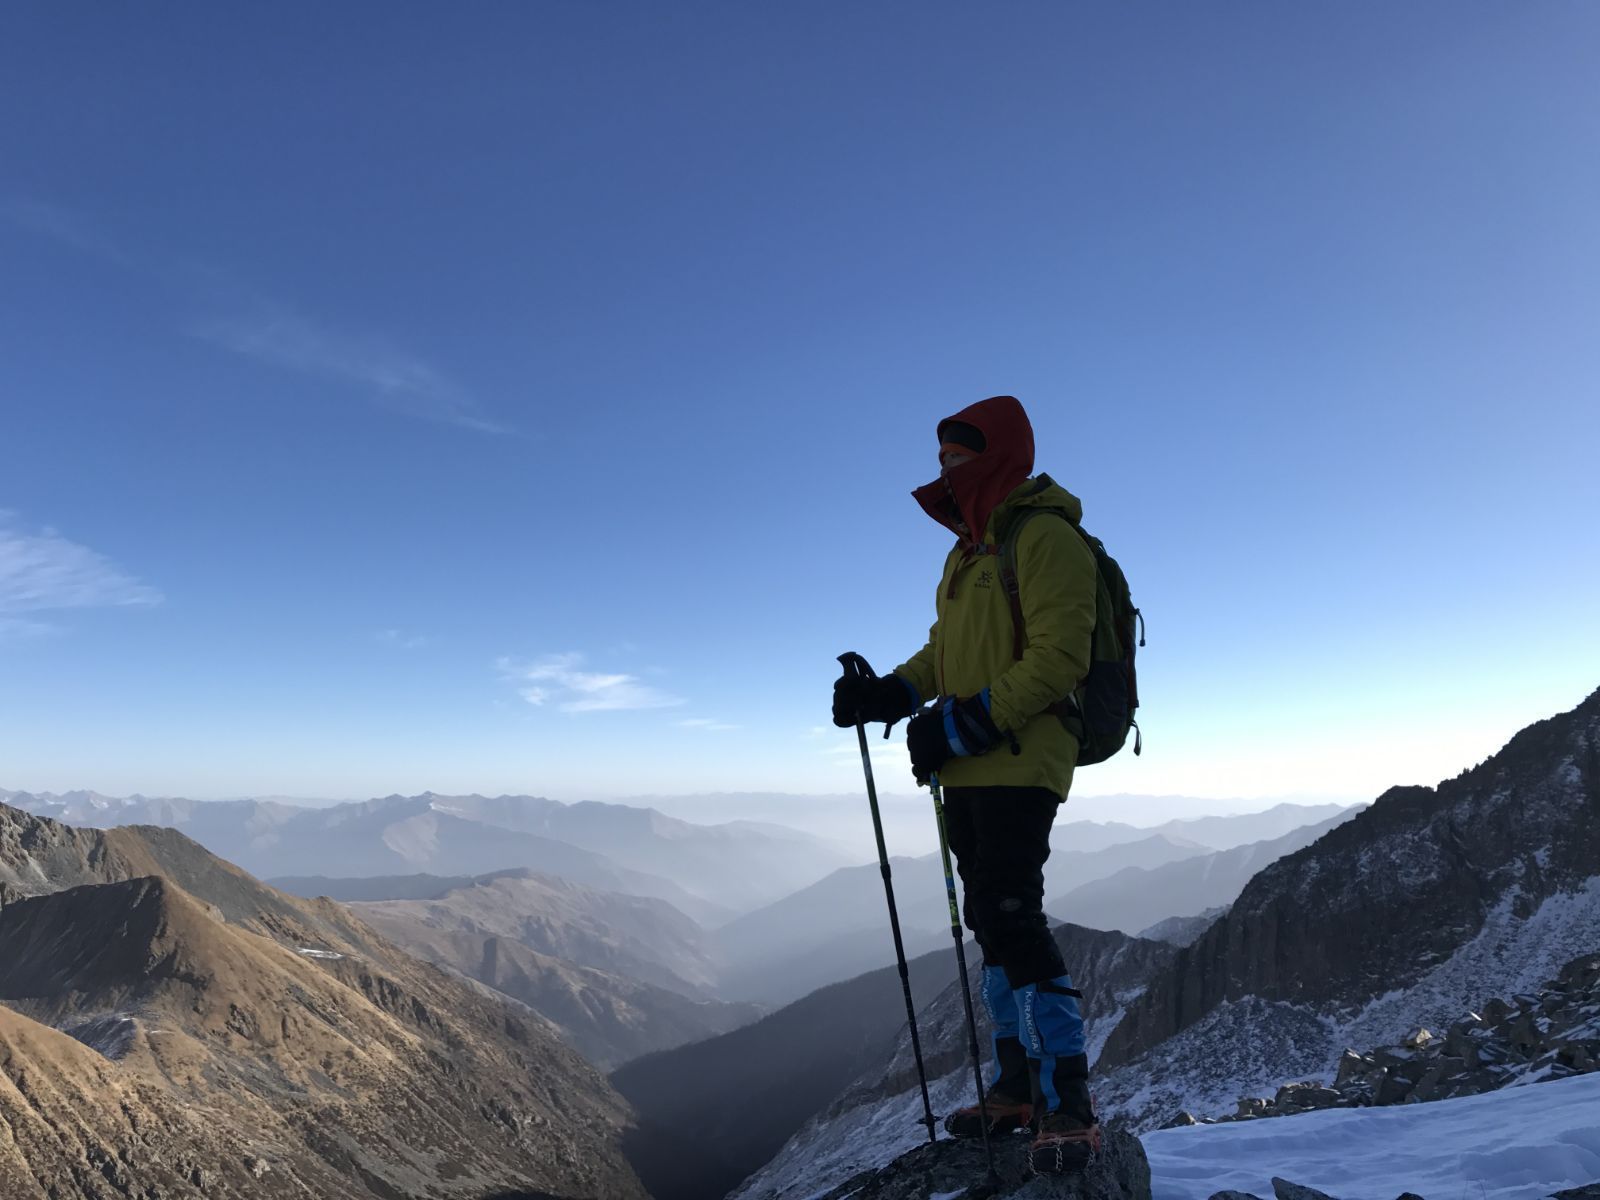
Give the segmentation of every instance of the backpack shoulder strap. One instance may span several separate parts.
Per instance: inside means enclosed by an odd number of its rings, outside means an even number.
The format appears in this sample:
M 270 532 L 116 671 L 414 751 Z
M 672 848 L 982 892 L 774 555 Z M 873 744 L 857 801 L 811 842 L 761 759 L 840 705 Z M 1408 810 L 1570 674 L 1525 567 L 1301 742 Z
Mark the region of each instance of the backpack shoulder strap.
M 1037 515 L 1051 515 L 1072 523 L 1064 512 L 1051 508 L 1024 507 L 1014 513 L 1000 534 L 1000 539 L 995 551 L 999 561 L 999 576 L 1013 617 L 1013 656 L 1017 661 L 1022 658 L 1026 640 L 1025 622 L 1020 599 L 1020 587 L 1016 571 L 1016 545 L 1023 527 Z

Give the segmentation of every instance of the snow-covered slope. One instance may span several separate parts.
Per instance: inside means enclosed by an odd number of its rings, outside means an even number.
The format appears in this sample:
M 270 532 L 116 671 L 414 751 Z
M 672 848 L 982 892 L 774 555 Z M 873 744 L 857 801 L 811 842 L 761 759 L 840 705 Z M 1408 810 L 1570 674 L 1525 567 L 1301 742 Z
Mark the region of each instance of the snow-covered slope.
M 1540 1200 L 1556 1191 L 1600 1181 L 1600 1072 L 1451 1100 L 1381 1108 L 1337 1109 L 1269 1120 L 1168 1130 L 1146 1134 L 1142 1139 L 1151 1165 L 1154 1200 L 1206 1200 L 1219 1190 L 1232 1189 L 1263 1197 L 1272 1197 L 1274 1175 L 1347 1200 L 1391 1200 L 1404 1190 L 1437 1200 Z
M 1599 691 L 1574 710 L 1525 729 L 1492 759 L 1434 788 L 1397 788 L 1311 846 L 1260 871 L 1231 908 L 1133 1003 L 1106 1043 L 1097 1091 L 1104 1107 L 1151 1129 L 1183 1109 L 1203 1117 L 1230 1108 L 1240 1095 L 1258 1094 L 1292 1078 L 1328 1078 L 1343 1047 L 1390 1043 L 1416 1023 L 1448 1023 L 1487 999 L 1529 989 L 1576 955 L 1600 948 L 1600 695 Z
M 1600 876 L 1575 892 L 1552 895 L 1525 917 L 1516 916 L 1517 894 L 1508 895 L 1491 912 L 1480 932 L 1409 987 L 1392 990 L 1342 1015 L 1311 1005 L 1267 1000 L 1255 995 L 1227 1001 L 1151 1053 L 1097 1075 L 1095 1092 L 1104 1110 L 1130 1118 L 1143 1128 L 1159 1125 L 1181 1111 L 1208 1116 L 1232 1111 L 1240 1096 L 1270 1094 L 1286 1080 L 1329 1080 L 1343 1049 L 1396 1042 L 1410 1026 L 1444 1026 L 1493 997 L 1531 992 L 1573 958 L 1600 948 Z

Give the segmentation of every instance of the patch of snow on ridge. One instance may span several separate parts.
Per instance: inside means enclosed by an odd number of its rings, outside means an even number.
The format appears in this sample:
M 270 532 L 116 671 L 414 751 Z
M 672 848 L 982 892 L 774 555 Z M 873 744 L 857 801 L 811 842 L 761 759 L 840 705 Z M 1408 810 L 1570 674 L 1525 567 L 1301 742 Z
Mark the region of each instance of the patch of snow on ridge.
M 881 1167 L 927 1141 L 920 1090 L 916 1087 L 884 1100 L 873 1101 L 821 1120 L 814 1118 L 788 1141 L 777 1156 L 729 1195 L 728 1200 L 810 1200 L 865 1170 Z M 970 1062 L 929 1084 L 930 1103 L 936 1116 L 942 1116 L 975 1100 L 975 1084 Z
M 109 1060 L 119 1060 L 125 1056 L 133 1043 L 138 1027 L 135 1017 L 124 1013 L 109 1013 L 83 1018 L 58 1028 L 63 1032 Z
M 1143 1129 L 1161 1124 L 1183 1110 L 1202 1117 L 1231 1114 L 1240 1096 L 1271 1096 L 1284 1082 L 1331 1079 L 1339 1054 L 1347 1047 L 1363 1050 L 1396 1043 L 1411 1027 L 1447 1025 L 1491 998 L 1534 991 L 1570 960 L 1600 948 L 1600 878 L 1588 879 L 1579 891 L 1550 896 L 1525 919 L 1513 912 L 1519 894 L 1514 888 L 1489 913 L 1480 932 L 1409 988 L 1388 992 L 1350 1014 L 1320 1012 L 1310 1007 L 1249 997 L 1227 1002 L 1141 1059 L 1117 1068 L 1093 1082 L 1103 1112 L 1125 1116 Z
M 1337 1023 L 1337 1035 L 1358 1049 L 1393 1041 L 1415 1024 L 1450 1023 L 1492 998 L 1534 991 L 1572 959 L 1600 948 L 1600 876 L 1593 876 L 1573 892 L 1555 893 L 1524 919 L 1513 912 L 1522 893 L 1513 886 L 1488 914 L 1479 932 L 1409 988 L 1373 999 L 1358 1013 Z
M 345 958 L 344 954 L 321 949 L 306 947 L 298 947 L 296 953 L 311 958 L 329 960 L 337 960 Z
M 1116 1010 L 1098 1019 L 1086 1022 L 1085 1054 L 1091 1067 L 1098 1059 L 1109 1037 L 1126 1015 L 1126 1006 L 1144 992 L 1145 988 L 1139 988 L 1130 993 L 1117 996 L 1120 1002 Z
M 1377 1108 L 1335 1109 L 1288 1117 L 1159 1131 L 1142 1137 L 1151 1164 L 1153 1200 L 1205 1200 L 1219 1190 L 1232 1189 L 1263 1196 L 1273 1195 L 1271 1177 L 1277 1176 L 1350 1200 L 1391 1200 L 1402 1188 L 1425 1196 L 1470 1197 L 1474 1200 L 1539 1200 L 1555 1191 L 1600 1181 L 1600 1072 L 1465 1098 Z
M 1328 1021 L 1304 1007 L 1250 997 L 1225 1003 L 1136 1062 L 1091 1077 L 1091 1088 L 1102 1117 L 1121 1116 L 1131 1121 L 1137 1130 L 1159 1126 L 1183 1110 L 1202 1117 L 1232 1113 L 1241 1095 L 1273 1094 L 1282 1082 L 1329 1076 L 1342 1048 Z

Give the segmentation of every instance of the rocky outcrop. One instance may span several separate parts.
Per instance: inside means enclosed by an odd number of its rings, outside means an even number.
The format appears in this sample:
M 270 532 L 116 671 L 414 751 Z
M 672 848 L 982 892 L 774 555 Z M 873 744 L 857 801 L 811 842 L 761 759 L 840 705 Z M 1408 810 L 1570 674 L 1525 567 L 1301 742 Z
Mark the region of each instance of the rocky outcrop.
M 1150 1168 L 1139 1140 L 1123 1130 L 1107 1131 L 1100 1154 L 1082 1173 L 1059 1176 L 1033 1176 L 1027 1161 L 1028 1136 L 1001 1136 L 993 1140 L 996 1181 L 988 1181 L 986 1157 L 981 1142 L 942 1140 L 908 1152 L 885 1167 L 861 1173 L 819 1196 L 815 1200 L 922 1200 L 934 1196 L 960 1196 L 967 1200 L 1151 1200 Z
M 1580 888 L 1600 871 L 1600 691 L 1575 710 L 1524 729 L 1499 754 L 1437 788 L 1398 788 L 1306 848 L 1257 873 L 1228 912 L 1185 950 L 1129 1011 L 1104 1048 L 1104 1065 L 1125 1064 L 1193 1025 L 1225 1003 L 1247 998 L 1334 1010 L 1352 1010 L 1374 997 L 1405 988 L 1476 935 L 1496 906 L 1509 905 L 1515 916 L 1527 916 L 1550 896 Z
M 1196 915 L 1187 917 L 1170 917 L 1139 932 L 1139 936 L 1153 940 L 1163 941 L 1178 947 L 1185 947 L 1193 944 L 1216 920 L 1227 912 L 1229 906 L 1221 905 L 1206 910 Z

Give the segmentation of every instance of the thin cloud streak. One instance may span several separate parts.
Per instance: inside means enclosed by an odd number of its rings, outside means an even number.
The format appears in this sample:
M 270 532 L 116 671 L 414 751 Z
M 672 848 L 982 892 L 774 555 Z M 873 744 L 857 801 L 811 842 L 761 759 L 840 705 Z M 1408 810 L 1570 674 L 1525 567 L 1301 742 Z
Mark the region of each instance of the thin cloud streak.
M 50 239 L 82 253 L 109 260 L 123 266 L 132 266 L 132 259 L 114 243 L 110 237 L 79 215 L 55 205 L 18 197 L 0 200 L 0 220 L 24 232 Z
M 282 368 L 353 384 L 375 393 L 383 406 L 411 416 L 497 436 L 515 431 L 487 415 L 466 389 L 427 363 L 375 337 L 358 337 L 330 330 L 262 297 L 238 306 L 255 310 L 249 315 L 207 319 L 192 324 L 187 332 L 236 354 Z M 250 293 L 222 273 L 197 264 L 158 260 L 138 262 L 89 220 L 65 208 L 24 197 L 0 198 L 0 222 L 147 276 L 191 294 L 190 303 L 199 302 L 201 292 Z
M 519 685 L 518 693 L 530 706 L 553 704 L 563 712 L 576 713 L 657 709 L 681 706 L 685 699 L 643 683 L 633 674 L 595 672 L 582 669 L 583 655 L 575 653 L 547 655 L 531 663 L 518 663 L 507 658 L 498 659 L 496 665 L 503 677 Z
M 56 632 L 56 627 L 44 622 L 35 621 L 26 619 L 0 616 L 0 642 L 13 641 L 42 636 Z
M 18 528 L 13 514 L 0 509 L 0 635 L 25 636 L 48 632 L 51 626 L 32 619 L 28 614 L 63 610 L 105 607 L 149 607 L 163 602 L 162 593 L 132 577 L 96 551 L 67 539 L 49 527 L 33 534 Z
M 374 635 L 374 640 L 382 644 L 402 649 L 413 649 L 429 645 L 429 639 L 423 635 L 409 635 L 398 629 L 391 628 L 377 630 Z
M 324 328 L 294 313 L 282 311 L 201 322 L 191 327 L 194 335 L 231 352 L 284 369 L 358 385 L 375 392 L 385 406 L 408 415 L 488 434 L 508 434 L 512 429 L 487 417 L 463 388 L 426 363 L 378 339 L 350 336 Z
M 741 728 L 739 725 L 728 723 L 712 718 L 688 718 L 675 722 L 680 728 L 695 729 L 710 732 L 718 732 L 735 731 Z

